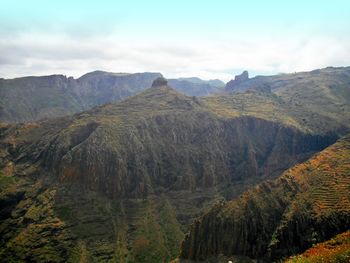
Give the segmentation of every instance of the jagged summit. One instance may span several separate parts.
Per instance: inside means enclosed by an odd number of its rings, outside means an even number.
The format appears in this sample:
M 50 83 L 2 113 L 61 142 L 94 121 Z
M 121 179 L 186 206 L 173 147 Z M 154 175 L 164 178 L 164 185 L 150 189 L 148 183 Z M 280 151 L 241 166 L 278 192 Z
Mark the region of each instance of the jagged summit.
M 166 79 L 163 77 L 159 77 L 153 81 L 152 86 L 152 87 L 156 87 L 167 86 L 168 82 L 167 79 Z
M 236 75 L 234 80 L 229 81 L 226 85 L 226 89 L 234 90 L 237 86 L 249 80 L 249 75 L 248 71 L 243 71 L 240 75 Z
M 249 79 L 249 75 L 248 71 L 244 70 L 246 71 L 243 71 L 240 75 L 236 75 L 234 80 L 235 80 L 236 83 L 245 81 Z

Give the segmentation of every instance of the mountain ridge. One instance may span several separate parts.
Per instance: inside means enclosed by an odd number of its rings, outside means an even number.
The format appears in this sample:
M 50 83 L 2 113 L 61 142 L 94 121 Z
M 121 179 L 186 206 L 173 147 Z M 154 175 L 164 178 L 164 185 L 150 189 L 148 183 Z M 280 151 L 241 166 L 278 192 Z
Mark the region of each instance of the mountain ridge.
M 85 74 L 78 78 L 69 77 L 59 74 L 44 76 L 31 76 L 12 79 L 1 79 L 0 84 L 0 121 L 13 122 L 29 122 L 47 118 L 63 116 L 87 110 L 92 107 L 108 103 L 117 102 L 144 90 L 150 87 L 154 79 L 163 75 L 159 73 L 146 72 L 142 73 L 116 73 L 101 71 L 94 71 Z M 185 79 L 181 81 L 174 79 L 172 85 L 183 93 L 190 95 L 204 96 L 219 90 L 207 81 L 195 83 Z

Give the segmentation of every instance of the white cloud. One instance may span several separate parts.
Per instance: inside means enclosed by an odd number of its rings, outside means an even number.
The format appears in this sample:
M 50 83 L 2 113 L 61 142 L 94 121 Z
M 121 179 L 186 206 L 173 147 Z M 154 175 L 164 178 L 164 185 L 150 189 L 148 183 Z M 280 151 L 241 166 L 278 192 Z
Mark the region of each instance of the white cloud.
M 0 41 L 0 77 L 8 78 L 29 75 L 62 74 L 78 77 L 87 72 L 98 69 L 116 72 L 132 72 L 155 71 L 163 73 L 167 77 L 181 77 L 196 76 L 206 79 L 220 78 L 227 81 L 244 69 L 257 73 L 268 74 L 309 70 L 329 66 L 343 66 L 350 65 L 350 41 L 346 39 L 339 40 L 334 37 L 315 36 L 294 38 L 250 37 L 244 40 L 232 38 L 205 40 L 193 39 L 177 41 L 153 39 L 143 40 L 120 38 L 112 34 L 108 36 L 95 38 L 77 38 L 67 35 L 54 35 L 31 32 L 4 37 Z

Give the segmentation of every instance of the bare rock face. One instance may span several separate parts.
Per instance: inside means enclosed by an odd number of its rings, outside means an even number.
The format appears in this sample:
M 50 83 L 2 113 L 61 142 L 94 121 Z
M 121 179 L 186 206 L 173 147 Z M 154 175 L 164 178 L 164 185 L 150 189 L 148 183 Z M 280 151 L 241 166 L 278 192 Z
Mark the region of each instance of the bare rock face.
M 152 86 L 152 87 L 156 87 L 167 86 L 168 82 L 164 77 L 159 77 L 153 81 Z

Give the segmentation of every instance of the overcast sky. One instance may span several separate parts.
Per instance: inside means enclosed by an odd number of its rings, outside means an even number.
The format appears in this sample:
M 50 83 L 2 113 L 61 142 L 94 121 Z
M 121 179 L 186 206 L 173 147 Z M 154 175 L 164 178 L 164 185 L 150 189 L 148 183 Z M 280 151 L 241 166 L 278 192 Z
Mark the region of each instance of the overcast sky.
M 93 70 L 104 70 L 114 72 L 143 72 L 147 71 L 160 72 L 167 77 L 183 77 L 196 76 L 206 79 L 218 78 L 226 81 L 243 70 L 248 70 L 251 75 L 301 71 L 330 66 L 350 66 L 350 0 L 315 1 L 309 0 L 271 1 L 178 0 L 174 1 L 136 0 L 113 1 L 101 0 L 62 0 L 58 1 L 38 0 L 10 0 L 0 2 L 0 77 L 9 78 L 30 75 L 63 74 L 76 77 Z

